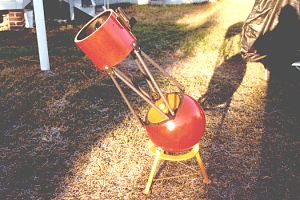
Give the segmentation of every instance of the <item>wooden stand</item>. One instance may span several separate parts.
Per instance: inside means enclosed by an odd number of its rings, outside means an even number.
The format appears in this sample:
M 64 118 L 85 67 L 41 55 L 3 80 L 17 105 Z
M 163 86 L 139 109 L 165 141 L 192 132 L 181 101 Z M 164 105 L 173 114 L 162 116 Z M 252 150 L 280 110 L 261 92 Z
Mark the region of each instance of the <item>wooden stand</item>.
M 150 142 L 149 149 L 153 155 L 155 155 L 154 163 L 153 163 L 146 187 L 144 190 L 144 194 L 149 195 L 150 193 L 150 188 L 152 184 L 154 176 L 160 160 L 178 161 L 182 161 L 190 159 L 196 157 L 196 159 L 200 168 L 201 173 L 203 177 L 203 183 L 208 184 L 212 183 L 211 182 L 208 177 L 205 166 L 201 158 L 199 151 L 199 144 L 194 145 L 192 149 L 189 151 L 185 153 L 176 155 L 171 155 L 167 153 L 163 152 L 165 151 L 158 147 L 157 147 L 152 143 L 151 144 Z

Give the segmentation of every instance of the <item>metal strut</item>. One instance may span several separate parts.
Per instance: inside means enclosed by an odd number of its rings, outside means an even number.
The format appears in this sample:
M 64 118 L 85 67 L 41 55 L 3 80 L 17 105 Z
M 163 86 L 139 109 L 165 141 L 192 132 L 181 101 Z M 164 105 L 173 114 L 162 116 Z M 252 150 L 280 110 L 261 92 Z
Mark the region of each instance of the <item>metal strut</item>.
M 114 83 L 121 95 L 128 107 L 131 112 L 143 128 L 144 125 L 144 123 L 141 119 L 136 113 L 132 107 L 129 101 L 123 91 L 119 84 L 115 78 L 113 74 L 113 72 L 111 68 L 105 67 L 107 68 L 105 68 L 109 76 L 110 76 Z
M 139 61 L 138 59 L 134 59 L 136 64 L 137 65 L 139 69 L 146 78 L 146 81 L 149 87 L 152 92 L 152 93 L 156 94 L 155 88 L 154 87 L 150 80 L 149 80 L 147 75 L 145 71 L 139 62 Z
M 184 86 L 183 86 L 173 77 L 162 68 L 152 59 L 145 53 L 142 51 L 141 50 L 141 55 L 146 58 L 149 62 L 163 74 L 169 78 L 170 80 L 174 82 L 174 83 L 183 94 L 185 90 Z
M 123 74 L 121 74 L 117 71 L 119 70 L 113 70 L 114 74 L 121 80 L 136 93 L 143 99 L 148 103 L 162 115 L 167 119 L 170 119 L 170 117 L 160 109 L 146 96 L 137 88 L 131 83 L 132 82 L 127 80 L 130 79 Z
M 126 78 L 126 79 L 130 84 L 135 86 L 136 87 L 146 96 L 150 99 L 151 98 L 147 92 L 145 91 L 140 87 L 135 85 L 132 80 L 121 71 L 118 69 L 116 68 L 113 70 L 120 74 L 125 78 Z
M 162 92 L 152 75 L 142 58 L 139 52 L 135 49 L 134 48 L 134 52 L 140 62 L 146 73 L 149 77 L 154 86 L 158 92 L 164 103 L 167 107 L 171 115 L 174 116 L 175 114 L 169 103 L 165 97 Z

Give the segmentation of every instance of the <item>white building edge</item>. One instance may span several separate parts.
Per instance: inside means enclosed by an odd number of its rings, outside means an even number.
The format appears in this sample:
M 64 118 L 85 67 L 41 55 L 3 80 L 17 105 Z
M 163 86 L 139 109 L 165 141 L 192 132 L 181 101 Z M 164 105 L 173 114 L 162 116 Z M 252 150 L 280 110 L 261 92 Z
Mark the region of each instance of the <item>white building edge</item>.
M 40 67 L 42 71 L 45 71 L 50 70 L 49 58 L 48 53 L 48 49 L 46 31 L 45 25 L 44 12 L 43 1 L 41 0 L 1 0 L 0 3 L 0 10 L 21 10 L 25 8 L 29 3 L 33 1 L 33 5 L 35 16 L 34 14 L 35 20 L 36 30 L 37 34 L 38 48 L 40 63 Z M 29 27 L 28 28 L 32 27 L 33 23 L 30 23 L 34 20 L 33 19 L 32 11 L 25 11 L 24 16 L 26 20 L 26 27 Z

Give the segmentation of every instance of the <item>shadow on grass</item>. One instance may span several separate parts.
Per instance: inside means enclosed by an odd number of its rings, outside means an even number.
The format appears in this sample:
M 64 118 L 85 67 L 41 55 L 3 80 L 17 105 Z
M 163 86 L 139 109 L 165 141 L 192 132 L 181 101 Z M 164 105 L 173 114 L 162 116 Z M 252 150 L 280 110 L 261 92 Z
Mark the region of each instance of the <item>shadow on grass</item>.
M 202 99 L 199 99 L 200 104 L 202 104 L 204 110 L 217 110 L 221 112 L 222 116 L 218 126 L 217 127 L 216 134 L 218 134 L 222 128 L 227 113 L 230 106 L 231 101 L 233 95 L 240 85 L 242 81 L 246 71 L 246 65 L 243 61 L 240 54 L 238 54 L 231 57 L 215 69 L 214 73 L 209 84 L 208 89 Z
M 300 72 L 295 69 L 289 69 L 292 71 L 289 71 L 284 74 L 271 74 L 268 82 L 267 103 L 265 110 L 264 132 L 262 138 L 262 149 L 259 173 L 255 190 L 256 199 L 297 199 L 300 194 L 298 186 L 300 185 L 299 172 L 299 142 L 300 122 L 299 124 L 300 114 L 300 104 L 299 106 L 300 98 L 299 85 Z
M 300 94 L 299 90 L 300 86 L 299 82 L 300 78 L 300 74 L 299 70 L 292 68 L 291 63 L 299 60 L 299 53 L 300 45 L 299 40 L 300 28 L 299 13 L 296 8 L 292 6 L 294 4 L 288 4 L 281 9 L 278 17 L 279 21 L 275 28 L 257 39 L 255 43 L 258 52 L 267 56 L 262 61 L 266 68 L 270 69 L 270 76 L 268 82 L 267 100 L 265 109 L 264 132 L 262 138 L 261 162 L 260 163 L 259 173 L 255 190 L 256 199 L 295 199 L 299 198 L 300 194 L 298 186 L 300 185 L 299 172 L 299 154 L 300 150 L 299 146 L 300 120 Z
M 193 54 L 200 41 L 210 32 L 209 28 L 214 25 L 214 21 L 208 21 L 201 26 L 191 29 L 187 29 L 187 26 L 174 23 L 159 23 L 153 24 L 140 22 L 134 29 L 134 32 L 138 39 L 143 50 L 149 53 L 149 55 L 156 57 L 160 55 L 164 55 L 167 51 L 173 54 L 178 50 L 182 52 L 180 56 L 185 57 Z
M 15 59 L 19 57 L 26 56 L 37 56 L 38 52 L 37 37 L 35 32 L 28 30 L 13 32 L 0 32 L 0 41 L 3 45 L 0 46 L 0 57 L 7 59 Z M 56 29 L 52 29 L 50 28 L 47 34 L 48 51 L 51 63 L 51 56 L 57 56 L 64 55 L 67 57 L 73 56 L 76 57 L 84 57 L 84 54 L 80 51 L 78 49 L 74 44 L 74 39 L 76 34 L 80 27 L 75 25 L 68 29 L 64 30 L 59 29 L 64 29 L 64 25 L 62 26 L 55 26 Z M 38 58 L 35 59 L 38 61 Z
M 224 41 L 221 47 L 218 58 L 216 62 L 217 66 L 211 79 L 206 93 L 197 101 L 202 105 L 205 110 L 217 109 L 223 113 L 220 122 L 217 129 L 217 133 L 222 129 L 222 125 L 226 116 L 226 114 L 230 106 L 231 100 L 233 95 L 240 85 L 244 77 L 246 70 L 246 63 L 242 59 L 240 54 L 232 55 L 234 56 L 229 57 L 232 52 L 233 44 L 233 37 L 240 34 L 243 23 L 236 23 L 229 27 L 225 35 Z M 219 62 L 223 61 L 223 63 Z
M 241 189 L 239 185 L 244 183 L 239 178 L 237 174 L 240 172 L 237 163 L 240 164 L 239 160 L 243 160 L 243 155 L 237 150 L 243 143 L 239 140 L 240 135 L 234 126 L 229 125 L 225 122 L 231 103 L 234 94 L 240 86 L 244 78 L 247 68 L 246 64 L 242 59 L 240 54 L 235 54 L 234 40 L 236 36 L 239 37 L 243 23 L 239 22 L 230 26 L 227 31 L 217 59 L 215 69 L 210 81 L 206 92 L 198 101 L 203 107 L 208 118 L 213 120 L 208 125 L 208 131 L 211 131 L 211 141 L 208 145 L 208 152 L 202 152 L 208 155 L 208 173 L 212 182 L 207 188 L 208 194 L 208 199 L 243 199 L 248 198 L 247 194 L 238 194 L 238 190 Z M 239 131 L 243 132 L 243 129 L 249 129 L 246 127 L 240 127 Z M 234 123 L 241 123 L 239 119 L 235 119 Z M 232 120 L 229 116 L 226 122 Z
M 51 68 L 51 72 L 40 72 L 38 57 L 36 50 L 36 34 L 28 31 L 0 33 L 1 48 L 0 71 L 0 155 L 0 196 L 4 199 L 24 198 L 29 199 L 50 199 L 60 192 L 60 184 L 66 175 L 70 175 L 74 162 L 83 155 L 89 152 L 91 147 L 101 141 L 108 131 L 113 131 L 116 125 L 127 116 L 127 108 L 113 84 L 108 78 L 102 78 L 102 76 L 73 44 L 73 40 L 76 30 L 69 30 L 62 33 L 57 30 L 49 29 L 48 37 Z
M 99 81 L 87 80 L 80 74 L 79 69 L 75 70 L 68 68 L 58 68 L 61 63 L 52 63 L 53 74 L 43 74 L 25 64 L 27 72 L 33 70 L 31 74 L 26 77 L 13 77 L 17 73 L 21 73 L 16 68 L 12 70 L 10 76 L 0 76 L 1 83 L 0 114 L 1 119 L 0 130 L 0 146 L 1 150 L 0 173 L 0 196 L 5 199 L 20 198 L 36 199 L 41 198 L 48 199 L 55 196 L 60 189 L 59 185 L 65 175 L 69 175 L 75 160 L 89 151 L 92 146 L 106 136 L 107 130 L 114 130 L 114 125 L 126 118 L 127 108 L 110 80 L 103 80 L 99 86 Z M 114 109 L 118 109 L 117 119 L 114 113 Z

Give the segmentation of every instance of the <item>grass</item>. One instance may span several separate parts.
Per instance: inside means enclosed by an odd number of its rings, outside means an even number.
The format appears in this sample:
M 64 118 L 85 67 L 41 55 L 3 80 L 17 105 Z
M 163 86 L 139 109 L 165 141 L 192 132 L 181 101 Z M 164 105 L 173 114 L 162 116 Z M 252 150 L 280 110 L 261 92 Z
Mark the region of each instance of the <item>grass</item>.
M 134 32 L 141 42 L 140 45 L 153 56 L 157 56 L 167 51 L 174 53 L 178 51 L 182 57 L 191 55 L 195 53 L 195 49 L 203 39 L 209 32 L 209 28 L 214 24 L 213 16 L 212 16 L 202 24 L 198 24 L 191 27 L 189 22 L 180 19 L 184 16 L 180 13 L 197 13 L 206 12 L 213 6 L 210 4 L 204 4 L 200 6 L 191 5 L 173 6 L 165 6 L 162 8 L 156 6 L 152 7 L 138 7 L 138 12 L 136 11 L 137 7 L 133 6 L 132 8 L 128 9 L 128 13 L 136 17 L 138 22 L 134 30 Z M 211 13 L 212 15 L 216 15 L 216 13 Z M 157 41 L 154 44 L 153 41 Z
M 285 77 L 272 74 L 268 81 L 263 80 L 264 68 L 260 63 L 244 63 L 239 54 L 240 31 L 254 1 L 223 0 L 215 4 L 206 4 L 171 6 L 146 6 L 124 5 L 127 15 L 136 17 L 138 21 L 134 31 L 143 49 L 185 86 L 186 92 L 201 104 L 206 113 L 207 125 L 205 135 L 201 141 L 201 153 L 213 184 L 204 186 L 201 177 L 193 173 L 198 170 L 196 161 L 192 160 L 182 163 L 166 162 L 162 163 L 149 197 L 145 197 L 142 193 L 149 174 L 153 159 L 147 148 L 148 136 L 144 129 L 133 119 L 115 87 L 109 78 L 94 68 L 92 64 L 73 43 L 74 36 L 87 19 L 72 24 L 62 25 L 47 24 L 48 40 L 51 68 L 51 72 L 40 72 L 35 32 L 7 33 L 0 33 L 0 196 L 4 199 L 197 199 L 292 199 L 299 196 L 298 187 L 299 183 L 297 163 L 299 159 L 299 120 L 298 103 L 300 99 L 298 91 L 299 83 L 297 77 Z M 137 109 L 144 112 L 150 108 L 126 88 L 126 93 Z M 136 73 L 131 59 L 127 59 L 120 64 L 123 71 Z M 164 91 L 173 89 L 164 77 L 154 73 Z M 171 177 L 184 175 L 180 179 Z

